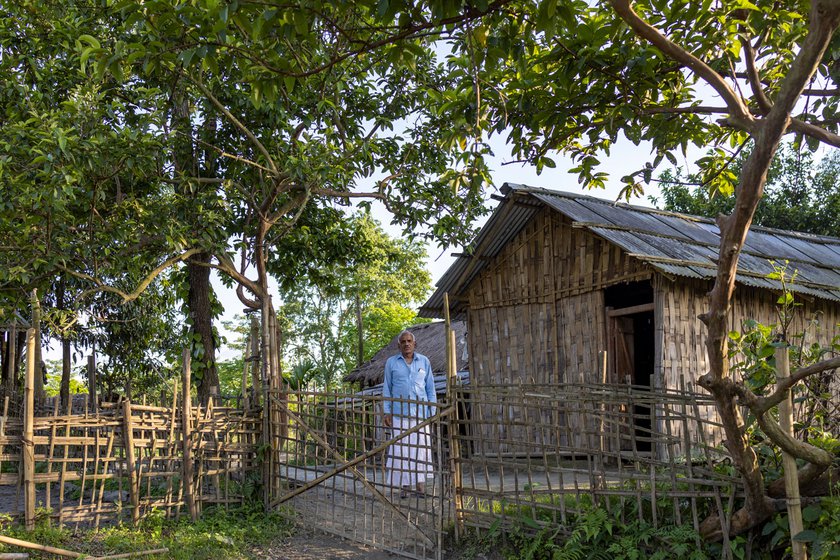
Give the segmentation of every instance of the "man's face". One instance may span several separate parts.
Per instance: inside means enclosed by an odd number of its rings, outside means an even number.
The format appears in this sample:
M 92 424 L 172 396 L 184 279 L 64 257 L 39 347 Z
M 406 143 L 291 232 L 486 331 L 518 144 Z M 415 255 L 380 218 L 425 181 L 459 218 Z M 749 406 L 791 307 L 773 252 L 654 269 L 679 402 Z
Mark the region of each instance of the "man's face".
M 413 355 L 415 346 L 415 340 L 411 336 L 407 334 L 403 334 L 399 340 L 399 346 L 401 353 L 404 357 L 408 357 Z

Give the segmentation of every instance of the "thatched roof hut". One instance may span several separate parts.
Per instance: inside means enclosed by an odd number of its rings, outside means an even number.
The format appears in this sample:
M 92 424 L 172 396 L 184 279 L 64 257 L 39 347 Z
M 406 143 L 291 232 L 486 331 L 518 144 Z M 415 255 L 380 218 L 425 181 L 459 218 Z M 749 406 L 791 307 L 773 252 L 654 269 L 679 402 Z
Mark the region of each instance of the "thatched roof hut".
M 446 372 L 446 357 L 445 324 L 440 322 L 422 324 L 410 327 L 406 329 L 415 335 L 417 352 L 429 358 L 434 373 Z M 343 378 L 345 382 L 360 383 L 362 388 L 369 387 L 383 382 L 385 362 L 389 357 L 399 353 L 398 342 L 398 337 L 394 337 L 390 343 L 374 355 L 372 359 Z M 456 336 L 456 355 L 458 372 L 467 369 L 468 358 L 466 342 L 466 325 L 464 321 L 453 321 L 452 326 Z

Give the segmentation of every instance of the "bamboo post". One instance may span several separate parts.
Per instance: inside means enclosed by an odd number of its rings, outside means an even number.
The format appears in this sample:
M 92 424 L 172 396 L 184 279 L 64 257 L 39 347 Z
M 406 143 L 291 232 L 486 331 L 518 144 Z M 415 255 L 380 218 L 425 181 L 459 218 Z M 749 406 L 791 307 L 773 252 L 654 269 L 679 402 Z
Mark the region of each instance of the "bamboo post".
M 41 366 L 42 360 L 40 338 L 40 325 L 41 309 L 39 300 L 37 296 L 37 291 L 33 290 L 31 295 L 32 315 L 32 328 L 35 332 L 35 352 L 33 362 L 35 366 L 34 386 L 35 398 L 38 402 L 43 402 L 45 398 L 45 394 L 43 374 Z
M 269 339 L 270 323 L 269 319 L 270 309 L 268 295 L 264 294 L 261 298 L 261 309 L 260 356 L 261 388 L 264 393 L 262 415 L 263 424 L 261 438 L 261 447 L 265 448 L 271 444 L 271 414 L 272 402 L 270 398 L 269 383 L 269 378 L 271 374 L 270 344 Z M 272 482 L 269 452 L 269 457 L 264 457 L 262 461 L 262 473 L 264 505 L 267 511 L 272 498 Z
M 793 560 L 807 560 L 807 554 L 806 543 L 793 538 L 804 530 L 797 467 L 795 458 L 789 453 L 782 451 L 782 457 L 792 550 Z M 783 431 L 792 438 L 794 436 L 791 391 L 788 391 L 784 399 L 778 404 L 779 414 L 779 424 Z M 789 353 L 787 345 L 777 347 L 775 354 L 777 384 L 790 377 Z
M 31 327 L 27 332 L 27 364 L 24 388 L 24 420 L 21 457 L 23 462 L 24 502 L 25 525 L 26 531 L 34 531 L 35 525 L 34 440 L 34 386 L 36 367 L 36 342 L 37 330 Z
M 90 401 L 94 411 L 98 411 L 97 390 L 96 365 L 95 364 L 95 354 L 91 354 L 87 360 L 88 389 Z
M 599 406 L 599 464 L 599 486 L 603 486 L 605 482 L 605 464 L 606 442 L 605 427 L 606 403 L 602 400 Z M 608 354 L 606 350 L 601 350 L 599 353 L 599 359 L 600 381 L 601 387 L 606 387 L 608 367 Z
M 191 424 L 191 356 L 189 348 L 185 348 L 183 352 L 183 379 L 182 416 L 183 450 L 182 476 L 184 488 L 184 494 L 192 520 L 196 522 L 198 518 L 193 485 L 193 470 Z
M 250 356 L 251 344 L 250 333 L 246 340 L 243 359 L 243 367 L 241 379 L 240 400 L 240 405 L 243 410 L 248 410 L 250 407 L 248 392 L 249 370 L 249 366 L 251 365 L 251 354 Z
M 261 375 L 261 365 L 259 320 L 256 315 L 251 315 L 249 342 L 250 353 L 249 357 L 252 361 L 251 367 L 252 387 L 252 397 L 253 399 L 252 406 L 256 407 L 260 407 L 260 397 L 262 390 Z
M 129 478 L 129 488 L 130 498 L 132 505 L 132 521 L 135 526 L 140 520 L 139 512 L 139 470 L 136 460 L 134 446 L 132 409 L 130 400 L 125 399 L 122 404 L 124 436 L 124 443 L 126 451 L 126 459 Z
M 455 538 L 458 543 L 463 533 L 463 507 L 461 462 L 459 441 L 457 437 L 459 427 L 458 400 L 459 392 L 455 391 L 457 380 L 456 338 L 451 326 L 451 322 L 448 293 L 444 293 L 444 312 L 446 339 L 447 373 L 447 402 L 453 410 L 448 419 L 448 433 L 452 483 L 453 506 L 455 514 Z

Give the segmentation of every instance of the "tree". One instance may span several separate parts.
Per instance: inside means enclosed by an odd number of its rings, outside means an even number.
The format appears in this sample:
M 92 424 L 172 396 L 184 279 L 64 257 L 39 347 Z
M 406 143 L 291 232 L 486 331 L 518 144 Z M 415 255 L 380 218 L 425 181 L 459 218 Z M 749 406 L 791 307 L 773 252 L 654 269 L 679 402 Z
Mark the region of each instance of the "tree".
M 747 405 L 776 444 L 808 464 L 800 472 L 800 480 L 819 475 L 830 466 L 834 455 L 814 445 L 785 436 L 769 412 L 800 379 L 840 366 L 837 357 L 798 371 L 767 396 L 758 396 L 732 378 L 728 357 L 728 323 L 738 259 L 766 183 L 767 175 L 783 135 L 794 134 L 813 149 L 820 144 L 840 147 L 836 118 L 839 100 L 835 48 L 831 48 L 840 19 L 840 1 L 816 0 L 807 7 L 797 3 L 687 2 L 611 0 L 597 4 L 548 1 L 511 4 L 467 28 L 454 46 L 451 68 L 461 77 L 461 85 L 442 92 L 442 103 L 457 122 L 474 122 L 477 133 L 506 133 L 514 155 L 541 168 L 554 166 L 551 151 L 563 151 L 574 159 L 580 180 L 588 186 L 603 186 L 607 178 L 598 161 L 622 135 L 637 145 L 643 142 L 653 151 L 649 162 L 625 178 L 625 194 L 637 193 L 664 159 L 676 166 L 675 154 L 686 151 L 689 144 L 713 148 L 713 155 L 698 162 L 702 176 L 726 179 L 719 171 L 727 166 L 733 148 L 752 141 L 752 149 L 736 179 L 734 211 L 717 219 L 721 235 L 717 273 L 703 320 L 706 325 L 710 372 L 698 372 L 698 383 L 712 394 L 724 427 L 726 446 L 745 483 L 745 505 L 735 516 L 730 528 L 734 534 L 759 524 L 774 511 L 753 451 L 744 435 L 738 404 Z M 711 534 L 721 529 L 719 522 L 703 529 Z
M 94 76 L 148 90 L 170 83 L 170 97 L 186 96 L 182 107 L 189 112 L 188 126 L 172 127 L 172 134 L 184 136 L 192 127 L 214 132 L 192 144 L 219 156 L 211 174 L 193 165 L 180 166 L 175 182 L 207 196 L 199 204 L 217 200 L 225 206 L 224 218 L 211 233 L 197 219 L 183 221 L 208 234 L 200 235 L 184 227 L 182 259 L 202 257 L 200 266 L 215 267 L 237 284 L 242 304 L 262 311 L 265 334 L 262 345 L 271 380 L 278 378 L 274 311 L 269 295 L 269 262 L 287 234 L 303 228 L 306 218 L 323 211 L 357 202 L 362 207 L 380 199 L 409 231 L 422 224 L 433 224 L 430 235 L 444 243 L 469 236 L 471 220 L 483 211 L 481 195 L 487 172 L 480 157 L 462 157 L 461 150 L 468 140 L 461 129 L 441 120 L 433 93 L 448 84 L 431 41 L 505 3 L 493 2 L 484 9 L 466 9 L 443 0 L 403 7 L 369 1 L 338 4 L 304 0 L 279 7 L 257 3 L 179 2 L 156 0 L 142 4 L 125 0 L 112 3 L 109 11 L 120 16 L 119 40 L 107 46 L 90 41 L 80 47 L 81 56 Z M 154 114 L 163 97 L 151 97 L 145 110 Z M 191 162 L 186 149 L 177 162 Z
M 335 222 L 313 239 L 301 228 L 287 238 L 282 261 L 275 264 L 279 275 L 287 263 L 308 261 L 296 258 L 297 254 L 316 252 L 327 257 L 319 269 L 303 275 L 288 275 L 280 290 L 283 303 L 280 309 L 287 361 L 299 365 L 310 361 L 321 376 L 320 382 L 326 389 L 388 342 L 402 329 L 416 322 L 416 314 L 412 308 L 423 300 L 430 288 L 430 275 L 424 268 L 425 248 L 416 241 L 390 238 L 369 215 L 362 213 Z M 321 244 L 316 250 L 312 243 L 317 241 Z
M 840 155 L 833 151 L 817 163 L 811 152 L 787 142 L 782 145 L 779 156 L 773 162 L 769 170 L 765 193 L 756 209 L 754 223 L 761 226 L 835 236 L 840 230 Z M 686 177 L 678 170 L 665 170 L 659 179 L 661 198 L 650 197 L 651 201 L 663 209 L 713 218 L 721 214 L 732 213 L 735 201 L 734 192 L 728 195 L 709 189 L 696 174 Z M 740 155 L 732 164 L 730 171 L 734 176 L 738 176 L 748 153 Z
M 61 338 L 63 356 L 62 403 L 69 402 L 70 354 L 90 344 L 99 319 L 108 320 L 101 308 L 114 304 L 119 293 L 129 302 L 140 295 L 131 293 L 143 279 L 141 273 L 168 259 L 165 239 L 181 239 L 167 221 L 167 213 L 176 205 L 159 177 L 159 122 L 155 113 L 136 110 L 150 92 L 112 81 L 95 80 L 84 72 L 83 47 L 103 41 L 115 42 L 113 21 L 104 10 L 96 10 L 84 2 L 19 2 L 4 6 L 0 23 L 0 105 L 3 111 L 0 120 L 0 173 L 3 183 L 3 201 L 0 208 L 0 306 L 26 313 L 28 294 L 36 288 L 44 303 L 44 332 Z M 132 318 L 132 326 L 141 330 L 167 311 L 158 307 L 152 313 Z M 127 367 L 128 353 L 119 357 Z

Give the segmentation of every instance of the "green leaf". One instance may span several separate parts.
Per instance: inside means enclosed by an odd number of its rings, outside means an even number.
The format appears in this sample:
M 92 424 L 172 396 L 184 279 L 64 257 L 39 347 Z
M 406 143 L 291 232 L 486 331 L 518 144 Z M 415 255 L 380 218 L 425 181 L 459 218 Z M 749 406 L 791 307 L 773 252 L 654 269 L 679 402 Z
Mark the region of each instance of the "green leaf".
M 793 536 L 792 540 L 799 542 L 813 542 L 819 539 L 819 534 L 812 530 L 804 530 Z

